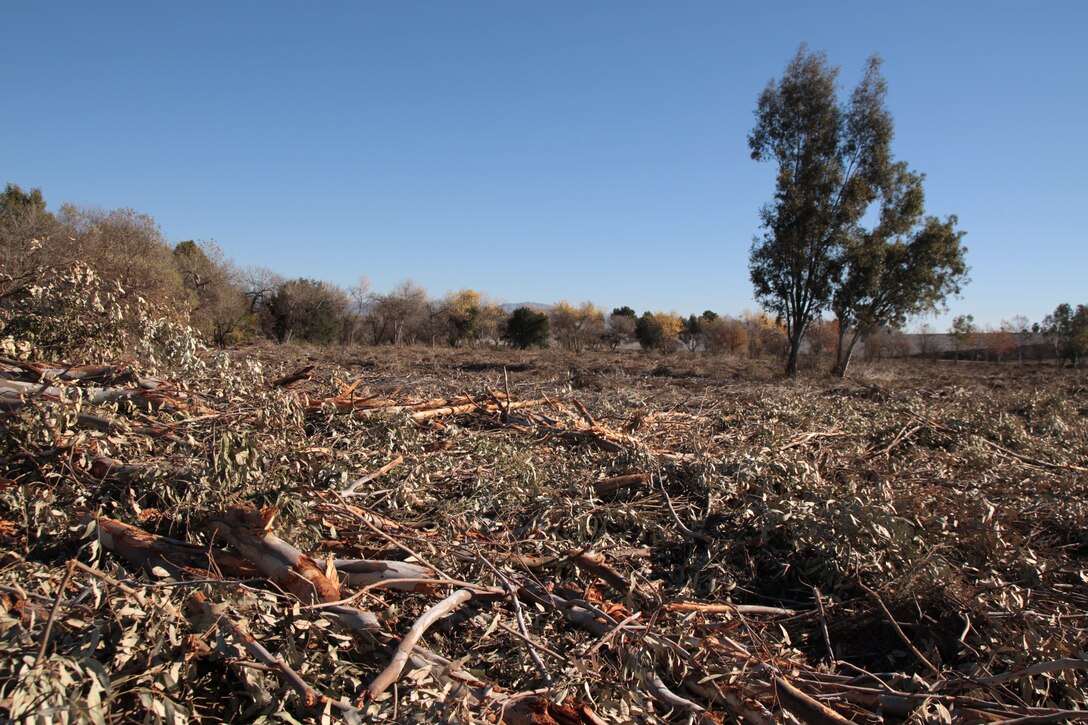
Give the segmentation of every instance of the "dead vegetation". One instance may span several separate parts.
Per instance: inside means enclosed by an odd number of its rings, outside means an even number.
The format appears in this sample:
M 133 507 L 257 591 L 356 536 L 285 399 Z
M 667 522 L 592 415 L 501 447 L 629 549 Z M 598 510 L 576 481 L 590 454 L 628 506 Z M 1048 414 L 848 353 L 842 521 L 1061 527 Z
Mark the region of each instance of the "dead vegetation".
M 861 369 L 854 381 L 776 381 L 762 367 L 706 361 L 704 357 L 366 349 L 314 354 L 287 347 L 247 349 L 160 371 L 94 361 L 4 359 L 0 365 L 4 468 L 0 485 L 0 707 L 12 720 L 37 722 L 342 721 L 565 723 L 634 722 L 1054 722 L 1077 719 L 1085 705 L 1088 590 L 1088 380 L 1078 371 L 925 365 Z

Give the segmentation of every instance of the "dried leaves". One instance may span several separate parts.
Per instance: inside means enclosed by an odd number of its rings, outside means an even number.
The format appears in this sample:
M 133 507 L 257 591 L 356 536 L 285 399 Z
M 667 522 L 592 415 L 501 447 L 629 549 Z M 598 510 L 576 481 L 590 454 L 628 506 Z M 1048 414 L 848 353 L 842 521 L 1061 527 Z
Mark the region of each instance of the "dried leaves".
M 971 379 L 920 367 L 916 378 L 839 389 L 733 378 L 731 370 L 673 364 L 669 376 L 646 374 L 654 363 L 640 358 L 519 353 L 519 374 L 487 376 L 515 353 L 492 353 L 495 363 L 463 362 L 484 352 L 388 352 L 375 366 L 357 358 L 305 366 L 276 349 L 236 362 L 220 356 L 153 383 L 134 366 L 73 366 L 28 360 L 8 361 L 0 480 L 0 649 L 0 706 L 12 719 L 179 722 L 228 719 L 560 722 L 782 720 L 875 722 L 890 717 L 972 722 L 1046 715 L 1085 706 L 1083 611 L 1088 606 L 1085 387 L 1083 379 L 1051 371 Z M 589 376 L 609 383 L 575 391 L 571 382 Z

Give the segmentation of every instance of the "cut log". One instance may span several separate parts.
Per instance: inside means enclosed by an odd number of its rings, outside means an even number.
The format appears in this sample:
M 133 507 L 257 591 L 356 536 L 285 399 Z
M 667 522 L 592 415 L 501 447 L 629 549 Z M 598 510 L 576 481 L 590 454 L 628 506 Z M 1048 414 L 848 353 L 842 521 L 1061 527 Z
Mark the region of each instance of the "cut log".
M 290 388 L 298 382 L 311 379 L 313 370 L 315 369 L 315 365 L 308 365 L 286 376 L 279 378 L 271 383 L 272 387 L 277 387 Z
M 369 695 L 374 698 L 380 695 L 399 678 L 413 651 L 414 646 L 426 631 L 435 621 L 458 608 L 472 598 L 472 592 L 466 589 L 461 589 L 427 610 L 420 616 L 400 643 L 390 663 L 371 683 L 368 689 Z
M 258 571 L 246 560 L 228 553 L 153 534 L 142 529 L 107 517 L 98 517 L 96 521 L 99 540 L 104 548 L 117 554 L 135 566 L 148 569 L 158 566 L 175 575 L 195 570 L 203 574 L 217 572 L 224 576 L 235 578 L 251 578 L 258 575 Z
M 647 484 L 650 479 L 650 474 L 646 473 L 639 473 L 610 477 L 593 483 L 594 490 L 597 497 L 603 497 L 624 489 L 631 488 L 641 487 Z
M 389 581 L 383 588 L 419 592 L 433 590 L 433 585 L 417 580 L 433 578 L 434 574 L 429 568 L 419 565 L 405 562 L 357 559 L 337 560 L 333 562 L 337 572 L 343 581 L 353 587 L 361 587 Z M 397 583 L 398 579 L 411 579 L 416 581 Z
M 276 585 L 307 603 L 339 601 L 340 597 L 339 583 L 326 575 L 324 570 L 316 561 L 273 534 L 269 530 L 275 515 L 275 509 L 256 510 L 236 507 L 212 515 L 205 521 L 209 531 L 216 537 L 227 542 L 240 554 L 251 562 Z

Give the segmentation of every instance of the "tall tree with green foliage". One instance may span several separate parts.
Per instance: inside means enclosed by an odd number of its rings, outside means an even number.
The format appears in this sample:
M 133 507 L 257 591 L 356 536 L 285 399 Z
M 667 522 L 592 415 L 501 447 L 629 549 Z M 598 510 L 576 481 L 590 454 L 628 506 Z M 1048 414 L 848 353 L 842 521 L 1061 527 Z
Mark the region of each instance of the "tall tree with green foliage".
M 796 375 L 801 342 L 807 325 L 829 305 L 843 272 L 845 244 L 887 181 L 891 172 L 890 145 L 893 130 L 892 119 L 885 106 L 886 84 L 880 73 L 880 57 L 873 56 L 848 102 L 839 101 L 836 85 L 839 69 L 830 65 L 824 54 L 801 47 L 779 80 L 772 80 L 761 94 L 756 109 L 756 125 L 747 137 L 753 160 L 776 163 L 778 170 L 774 200 L 761 209 L 763 235 L 754 241 L 750 256 L 750 275 L 758 301 L 785 322 L 789 345 L 786 374 Z
M 327 344 L 337 339 L 342 319 L 349 303 L 347 295 L 337 287 L 328 283 L 310 279 L 298 278 L 281 283 L 269 300 L 267 308 L 271 323 L 271 330 L 276 339 L 281 342 L 297 341 L 321 344 Z
M 965 232 L 956 230 L 957 217 L 951 216 L 942 221 L 935 217 L 924 217 L 923 176 L 908 169 L 904 162 L 894 163 L 880 190 L 878 222 L 870 230 L 858 225 L 845 237 L 842 255 L 844 274 L 834 292 L 831 306 L 838 321 L 837 353 L 833 373 L 845 377 L 856 344 L 862 336 L 883 328 L 901 328 L 910 316 L 943 310 L 948 295 L 957 294 L 967 280 L 966 249 L 961 242 Z

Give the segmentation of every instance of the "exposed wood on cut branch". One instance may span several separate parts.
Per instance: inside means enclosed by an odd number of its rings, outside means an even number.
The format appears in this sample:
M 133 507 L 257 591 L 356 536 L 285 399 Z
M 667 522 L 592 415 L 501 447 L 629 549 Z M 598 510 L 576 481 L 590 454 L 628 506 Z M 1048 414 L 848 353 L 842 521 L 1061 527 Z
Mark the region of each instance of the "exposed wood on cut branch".
M 226 576 L 249 579 L 258 573 L 248 561 L 233 555 L 150 533 L 140 528 L 106 517 L 98 517 L 96 521 L 99 540 L 103 547 L 121 556 L 135 566 L 149 569 L 159 565 L 174 575 L 184 569 L 197 570 L 201 573 L 218 572 Z
M 280 378 L 270 383 L 274 387 L 280 387 L 287 388 L 291 387 L 297 383 L 302 381 L 311 379 L 313 370 L 315 369 L 315 365 L 308 365 L 286 376 Z
M 427 610 L 418 618 L 397 648 L 390 663 L 371 683 L 368 689 L 369 694 L 373 699 L 380 695 L 399 678 L 417 642 L 434 622 L 460 607 L 472 598 L 472 592 L 466 589 L 461 589 Z
M 584 551 L 574 557 L 574 561 L 578 567 L 600 578 L 621 594 L 625 596 L 631 593 L 634 589 L 633 585 L 629 580 L 606 563 L 603 555 L 593 551 Z
M 249 560 L 276 585 L 307 603 L 336 601 L 340 599 L 340 587 L 335 577 L 331 579 L 317 562 L 270 532 L 270 527 L 275 515 L 275 510 L 261 510 L 232 508 L 209 517 L 206 522 L 207 527 L 216 536 L 227 542 L 243 556 Z
M 403 455 L 397 455 L 395 458 L 378 469 L 356 480 L 348 487 L 340 493 L 344 496 L 351 496 L 355 495 L 358 488 L 390 471 L 404 461 Z
M 673 602 L 666 605 L 666 609 L 673 612 L 684 613 L 698 612 L 712 614 L 734 614 L 784 616 L 792 616 L 797 614 L 797 610 L 759 605 L 751 605 L 722 603 L 716 604 L 693 602 Z
M 595 495 L 599 497 L 603 497 L 624 489 L 644 487 L 650 480 L 650 473 L 638 473 L 611 477 L 593 483 Z
M 775 690 L 782 707 L 804 722 L 813 725 L 850 725 L 851 721 L 843 717 L 833 710 L 803 692 L 781 677 L 774 677 Z

